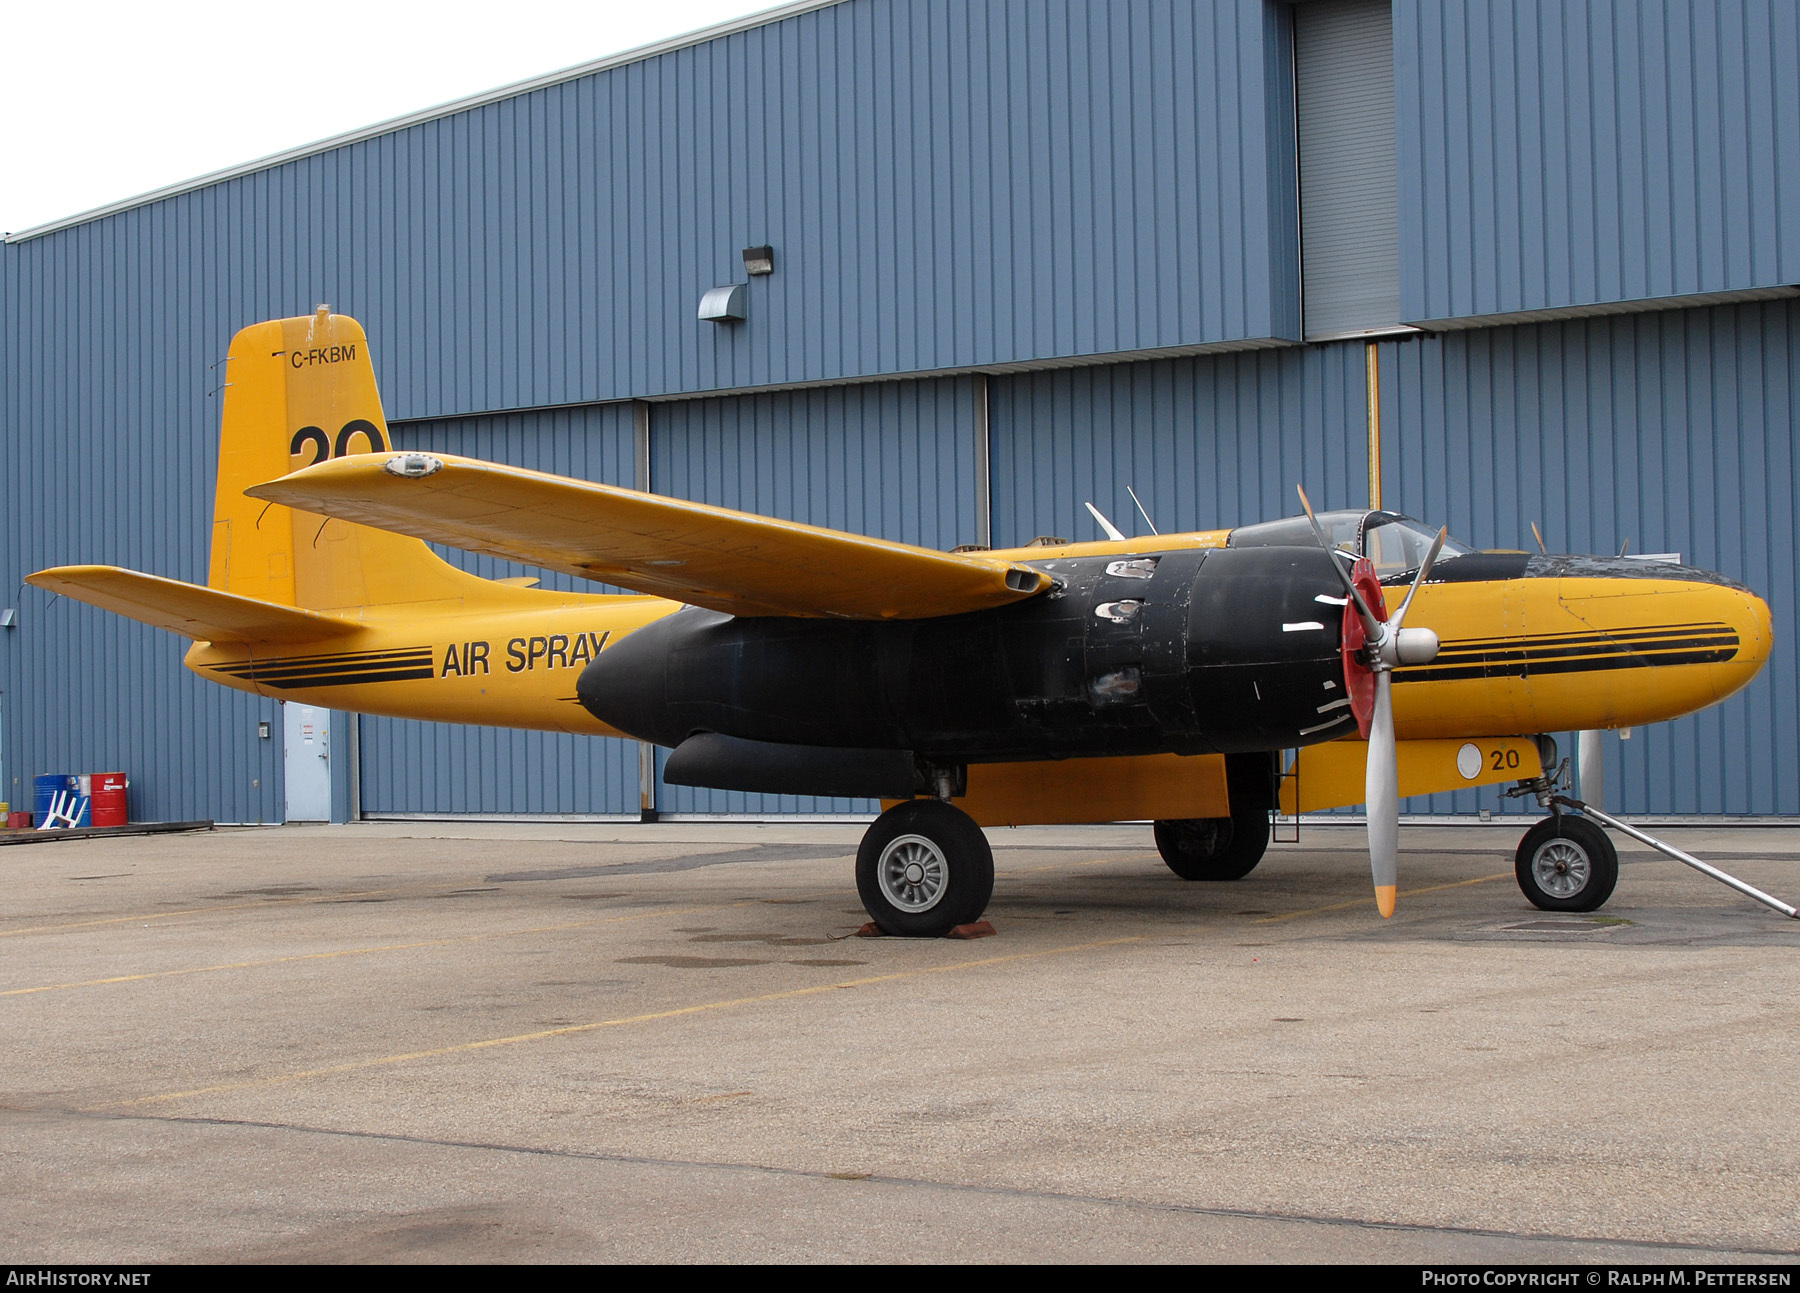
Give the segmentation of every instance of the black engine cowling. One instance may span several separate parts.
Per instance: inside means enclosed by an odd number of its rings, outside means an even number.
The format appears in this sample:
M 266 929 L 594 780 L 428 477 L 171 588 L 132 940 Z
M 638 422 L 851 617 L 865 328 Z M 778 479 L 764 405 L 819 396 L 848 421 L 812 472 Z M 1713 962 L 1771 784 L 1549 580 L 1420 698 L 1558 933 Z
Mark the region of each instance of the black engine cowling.
M 752 741 L 851 749 L 901 749 L 947 763 L 1158 752 L 1201 753 L 1288 748 L 1341 735 L 1350 720 L 1338 651 L 1343 599 L 1327 555 L 1315 546 L 1173 551 L 1134 557 L 1082 557 L 1031 563 L 1058 581 L 1050 592 L 1007 607 L 944 618 L 889 622 L 737 617 L 691 608 L 654 622 L 605 651 L 579 678 L 578 696 L 595 717 L 639 739 L 674 747 L 695 732 L 715 732 Z

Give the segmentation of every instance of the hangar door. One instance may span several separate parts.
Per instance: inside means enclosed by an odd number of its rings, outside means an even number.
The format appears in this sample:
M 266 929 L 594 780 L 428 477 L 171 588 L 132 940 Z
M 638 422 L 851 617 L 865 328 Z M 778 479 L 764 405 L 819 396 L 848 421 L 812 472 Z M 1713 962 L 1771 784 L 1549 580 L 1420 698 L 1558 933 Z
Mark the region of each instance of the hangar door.
M 1390 0 L 1327 0 L 1294 7 L 1296 110 L 1299 148 L 1304 332 L 1308 340 L 1323 340 L 1393 327 L 1400 322 L 1398 198 L 1392 17 Z
M 639 815 L 638 746 L 612 739 L 364 716 L 360 728 L 361 809 L 365 816 L 424 814 L 510 814 Z M 633 484 L 634 430 L 630 404 L 609 404 L 571 409 L 397 424 L 391 428 L 396 448 L 455 453 L 609 484 Z M 619 591 L 563 575 L 442 547 L 435 549 L 450 562 L 487 578 L 534 575 L 546 586 L 592 592 Z
M 966 378 L 876 383 L 770 394 L 654 404 L 651 413 L 651 486 L 656 492 L 939 549 L 977 541 L 977 379 Z M 657 807 L 663 813 L 875 813 L 875 801 L 742 794 L 660 784 L 663 757 L 658 755 Z

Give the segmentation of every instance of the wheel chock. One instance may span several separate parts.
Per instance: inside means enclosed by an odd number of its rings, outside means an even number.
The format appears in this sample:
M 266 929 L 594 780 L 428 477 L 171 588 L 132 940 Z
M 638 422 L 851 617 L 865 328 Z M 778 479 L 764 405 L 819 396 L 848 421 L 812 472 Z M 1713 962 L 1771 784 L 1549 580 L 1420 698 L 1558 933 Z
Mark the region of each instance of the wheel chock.
M 953 939 L 970 940 L 994 936 L 998 933 L 986 919 L 956 926 L 949 930 L 945 937 Z
M 995 936 L 998 932 L 986 919 L 954 926 L 942 936 L 950 939 L 969 940 Z M 886 931 L 873 921 L 868 921 L 856 931 L 853 937 L 875 938 L 888 936 Z

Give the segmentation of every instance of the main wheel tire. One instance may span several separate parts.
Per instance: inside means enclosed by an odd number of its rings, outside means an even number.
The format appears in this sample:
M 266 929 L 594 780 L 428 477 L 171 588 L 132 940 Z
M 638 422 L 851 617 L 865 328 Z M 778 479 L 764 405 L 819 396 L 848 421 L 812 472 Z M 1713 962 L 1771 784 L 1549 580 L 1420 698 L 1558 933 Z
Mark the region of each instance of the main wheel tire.
M 888 809 L 868 828 L 857 853 L 856 883 L 865 908 L 876 925 L 887 934 L 912 937 L 941 937 L 957 926 L 979 920 L 993 894 L 994 860 L 985 834 L 965 812 L 935 800 L 913 800 Z
M 1615 847 L 1603 829 L 1585 817 L 1559 813 L 1536 824 L 1526 833 L 1516 851 L 1515 870 L 1517 881 L 1526 898 L 1541 911 L 1586 912 L 1600 908 L 1612 894 L 1618 878 L 1618 861 Z
M 1271 834 L 1269 814 L 1274 804 L 1274 779 L 1271 759 L 1262 755 L 1235 756 L 1227 756 L 1227 779 L 1231 816 L 1224 818 L 1161 820 L 1154 822 L 1154 836 L 1160 855 L 1172 871 L 1184 880 L 1230 881 L 1240 879 L 1255 869 L 1266 851 Z

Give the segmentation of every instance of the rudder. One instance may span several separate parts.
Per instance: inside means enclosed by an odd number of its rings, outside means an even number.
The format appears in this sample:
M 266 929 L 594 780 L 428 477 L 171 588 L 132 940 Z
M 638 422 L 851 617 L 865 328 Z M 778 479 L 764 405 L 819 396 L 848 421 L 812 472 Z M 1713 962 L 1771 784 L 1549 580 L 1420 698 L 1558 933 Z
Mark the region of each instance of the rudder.
M 365 334 L 358 321 L 322 306 L 314 315 L 264 322 L 242 329 L 232 341 L 227 366 L 208 585 L 214 589 L 281 605 L 340 612 L 371 605 L 456 599 L 486 582 L 448 565 L 419 540 L 245 497 L 244 490 L 325 459 L 386 450 L 390 445 Z

